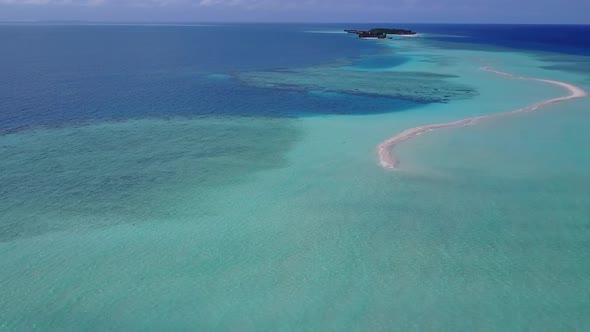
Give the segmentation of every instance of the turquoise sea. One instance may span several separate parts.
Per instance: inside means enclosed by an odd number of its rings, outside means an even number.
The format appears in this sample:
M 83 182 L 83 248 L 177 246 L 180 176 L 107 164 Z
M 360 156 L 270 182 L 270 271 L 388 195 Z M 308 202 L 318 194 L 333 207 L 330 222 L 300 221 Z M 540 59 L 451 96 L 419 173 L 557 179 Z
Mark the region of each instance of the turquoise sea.
M 590 92 L 590 26 L 418 25 L 399 26 L 419 31 L 419 37 L 364 41 L 340 31 L 347 28 L 367 28 L 373 25 L 352 24 L 216 25 L 0 25 L 0 186 L 0 331 L 278 331 L 586 331 L 590 326 L 590 205 L 590 97 L 554 103 L 535 110 L 424 133 L 395 147 L 400 169 L 381 168 L 376 146 L 408 128 L 510 111 L 569 93 L 565 88 L 544 82 L 516 79 L 480 70 L 486 66 L 518 76 L 566 82 Z

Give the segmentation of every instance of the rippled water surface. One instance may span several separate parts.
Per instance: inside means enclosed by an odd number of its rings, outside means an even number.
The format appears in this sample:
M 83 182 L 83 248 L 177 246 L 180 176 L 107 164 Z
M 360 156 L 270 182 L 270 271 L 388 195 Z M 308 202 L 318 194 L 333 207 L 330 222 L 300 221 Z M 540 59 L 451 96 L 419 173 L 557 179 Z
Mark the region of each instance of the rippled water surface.
M 542 110 L 426 133 L 395 148 L 401 168 L 393 172 L 379 167 L 376 145 L 407 128 L 514 110 L 539 101 L 566 95 L 567 91 L 547 83 L 511 79 L 480 70 L 483 65 L 518 75 L 568 82 L 590 91 L 584 37 L 554 41 L 544 27 L 511 27 L 519 33 L 507 34 L 503 26 L 412 26 L 422 37 L 379 41 L 362 40 L 336 31 L 359 26 L 315 25 L 226 25 L 214 27 L 1 25 L 0 37 L 10 45 L 0 55 L 0 244 L 0 330 L 294 330 L 584 330 L 589 325 L 590 221 L 590 150 L 584 148 L 589 142 L 590 102 L 587 98 L 547 106 Z M 565 33 L 586 27 L 551 27 Z

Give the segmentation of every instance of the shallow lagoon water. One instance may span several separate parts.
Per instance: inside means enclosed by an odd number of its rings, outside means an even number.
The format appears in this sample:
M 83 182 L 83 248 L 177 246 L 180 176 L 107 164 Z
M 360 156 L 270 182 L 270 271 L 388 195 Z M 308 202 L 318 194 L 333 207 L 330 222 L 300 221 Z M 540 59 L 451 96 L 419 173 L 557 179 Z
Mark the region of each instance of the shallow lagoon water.
M 384 104 L 329 91 L 333 81 L 325 80 L 321 90 L 292 91 L 330 100 L 344 97 L 352 114 L 293 117 L 298 107 L 288 108 L 290 116 L 182 117 L 105 121 L 21 130 L 0 137 L 2 196 L 0 326 L 10 330 L 200 329 L 211 330 L 429 330 L 584 329 L 588 324 L 588 266 L 590 198 L 588 194 L 590 152 L 582 148 L 588 141 L 589 101 L 585 99 L 550 106 L 539 111 L 428 133 L 399 147 L 402 169 L 392 172 L 379 167 L 375 148 L 382 140 L 414 126 L 515 109 L 566 93 L 551 85 L 507 79 L 478 70 L 483 64 L 524 76 L 555 79 L 590 88 L 584 75 L 545 68 L 552 63 L 532 53 L 437 48 L 426 40 L 414 39 L 386 45 L 411 60 L 384 70 L 403 73 L 430 72 L 478 93 L 445 103 L 424 102 L 386 112 L 356 109 Z M 307 98 L 301 107 L 320 105 Z M 366 81 L 376 73 L 366 70 Z M 234 82 L 235 73 L 222 81 Z M 331 63 L 320 69 L 336 70 Z

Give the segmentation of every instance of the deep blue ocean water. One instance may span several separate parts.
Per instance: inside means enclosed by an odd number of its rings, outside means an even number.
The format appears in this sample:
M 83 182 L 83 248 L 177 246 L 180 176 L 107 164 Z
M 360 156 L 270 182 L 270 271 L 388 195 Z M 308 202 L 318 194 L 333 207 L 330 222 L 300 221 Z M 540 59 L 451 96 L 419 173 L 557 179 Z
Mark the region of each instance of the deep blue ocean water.
M 467 43 L 502 46 L 510 48 L 581 55 L 590 55 L 590 25 L 484 25 L 466 24 L 464 25 L 416 25 L 415 29 L 428 33 L 457 36 L 462 38 L 443 36 L 433 38 L 438 40 L 463 44 Z
M 429 38 L 435 40 L 455 43 L 459 45 L 478 44 L 499 46 L 517 49 L 564 53 L 568 54 L 585 55 L 590 55 L 590 25 L 532 25 L 510 24 L 398 24 L 405 28 L 430 35 Z M 377 26 L 387 27 L 393 25 L 386 23 L 377 23 L 373 24 L 350 24 L 356 29 L 367 29 Z
M 345 28 L 367 28 L 381 25 L 349 24 L 303 25 L 252 24 L 248 25 L 193 26 L 0 25 L 0 38 L 4 43 L 0 58 L 0 131 L 7 132 L 35 126 L 59 126 L 74 122 L 86 122 L 94 119 L 119 120 L 130 118 L 207 115 L 288 116 L 365 113 L 412 109 L 412 103 L 381 98 L 346 95 L 325 99 L 306 92 L 263 89 L 242 84 L 231 79 L 231 75 L 244 71 L 295 68 L 338 62 L 351 63 L 362 69 L 377 69 L 403 63 L 405 58 L 379 55 L 379 44 L 359 40 L 350 35 L 338 34 L 305 33 L 314 30 L 339 30 Z M 590 54 L 589 47 L 590 26 L 454 25 L 411 25 L 401 25 L 421 32 L 438 34 L 431 40 L 451 43 L 459 47 L 473 47 L 476 43 L 576 54 Z M 211 74 L 229 75 L 229 79 L 211 79 Z M 463 36 L 458 38 L 444 35 Z
M 353 57 L 372 50 L 377 46 L 349 39 L 348 36 L 304 33 L 301 28 L 289 26 L 230 26 L 209 27 L 159 26 L 0 26 L 0 38 L 7 43 L 0 55 L 0 71 L 4 72 L 0 84 L 0 129 L 7 130 L 35 125 L 57 125 L 69 122 L 96 119 L 119 119 L 160 116 L 227 115 L 287 116 L 298 113 L 331 112 L 352 112 L 349 100 L 324 100 L 310 95 L 285 92 L 269 93 L 265 90 L 242 86 L 230 80 L 210 79 L 209 74 L 231 74 L 237 71 L 300 67 Z M 360 100 L 375 105 L 375 109 L 385 109 L 386 100 Z

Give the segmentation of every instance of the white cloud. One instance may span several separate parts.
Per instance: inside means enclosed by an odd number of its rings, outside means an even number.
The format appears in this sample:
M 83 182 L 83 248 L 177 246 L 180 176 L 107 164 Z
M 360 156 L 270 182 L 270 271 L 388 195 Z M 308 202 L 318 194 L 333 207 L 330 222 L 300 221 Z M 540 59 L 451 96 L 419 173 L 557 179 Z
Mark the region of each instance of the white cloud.
M 96 6 L 105 4 L 116 5 L 150 7 L 181 6 L 180 5 L 192 7 L 238 7 L 254 9 L 254 8 L 269 9 L 275 9 L 279 8 L 288 9 L 312 5 L 321 7 L 322 3 L 315 0 L 0 0 L 0 5 L 61 5 Z
M 207 8 L 237 8 L 253 10 L 276 11 L 307 11 L 330 10 L 336 12 L 346 10 L 357 10 L 363 12 L 383 11 L 389 10 L 404 11 L 417 9 L 422 10 L 426 10 L 433 6 L 439 9 L 438 1 L 412 0 L 398 0 L 394 5 L 390 5 L 386 0 L 364 0 L 362 1 L 350 0 L 232 0 L 0 0 L 0 5 L 25 5 L 32 6 L 36 5 L 43 6 L 57 5 L 82 6 L 98 6 L 107 4 L 114 6 L 149 7 L 179 7 L 192 8 L 196 7 Z M 462 0 L 446 0 L 446 6 L 452 7 L 453 3 L 464 1 Z
M 91 6 L 95 6 L 103 4 L 107 0 L 0 0 L 0 4 L 9 5 L 72 5 Z

